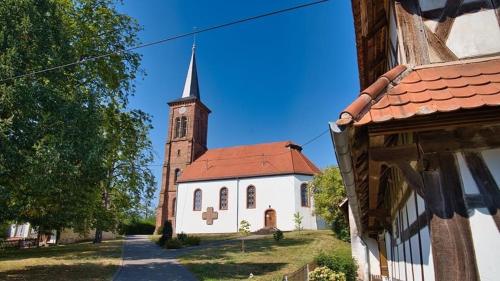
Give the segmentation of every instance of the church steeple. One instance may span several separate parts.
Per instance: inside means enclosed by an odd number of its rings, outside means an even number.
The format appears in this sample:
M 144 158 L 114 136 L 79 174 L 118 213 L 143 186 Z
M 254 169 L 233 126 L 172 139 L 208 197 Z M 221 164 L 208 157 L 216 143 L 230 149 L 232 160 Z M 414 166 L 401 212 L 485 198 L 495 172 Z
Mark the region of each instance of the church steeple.
M 196 47 L 194 43 L 193 45 L 191 58 L 189 67 L 185 82 L 182 98 L 188 98 L 192 97 L 195 98 L 200 99 L 197 71 L 196 64 L 196 58 L 195 53 Z

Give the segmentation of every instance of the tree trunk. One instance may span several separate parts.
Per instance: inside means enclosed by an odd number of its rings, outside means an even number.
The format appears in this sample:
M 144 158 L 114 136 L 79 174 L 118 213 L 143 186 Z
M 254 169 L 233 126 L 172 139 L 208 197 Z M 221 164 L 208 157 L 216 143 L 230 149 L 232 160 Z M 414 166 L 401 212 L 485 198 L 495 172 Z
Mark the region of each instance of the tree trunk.
M 245 252 L 245 248 L 244 239 L 240 240 L 242 241 L 241 251 L 244 252 Z
M 96 232 L 95 230 L 95 235 L 93 243 L 101 243 L 102 241 L 103 231 L 101 227 L 99 227 L 99 223 L 97 223 Z M 102 196 L 103 200 L 103 206 L 107 211 L 109 208 L 109 196 L 108 189 L 105 189 L 103 192 Z
M 102 241 L 102 233 L 103 233 L 102 229 L 98 228 L 96 228 L 95 236 L 94 239 L 93 243 L 101 243 Z

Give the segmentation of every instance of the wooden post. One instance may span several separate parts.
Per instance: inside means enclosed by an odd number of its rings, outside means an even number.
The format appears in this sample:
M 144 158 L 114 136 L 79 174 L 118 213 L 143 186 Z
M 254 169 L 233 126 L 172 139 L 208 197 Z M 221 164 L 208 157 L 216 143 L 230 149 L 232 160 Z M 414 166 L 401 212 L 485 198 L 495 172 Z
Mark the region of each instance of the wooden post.
M 425 189 L 425 200 L 429 215 L 429 220 L 430 234 L 436 280 L 461 280 L 474 281 L 479 280 L 471 232 L 468 218 L 467 209 L 464 200 L 462 190 L 455 158 L 452 153 L 439 153 L 424 157 L 429 160 L 430 166 L 422 173 Z

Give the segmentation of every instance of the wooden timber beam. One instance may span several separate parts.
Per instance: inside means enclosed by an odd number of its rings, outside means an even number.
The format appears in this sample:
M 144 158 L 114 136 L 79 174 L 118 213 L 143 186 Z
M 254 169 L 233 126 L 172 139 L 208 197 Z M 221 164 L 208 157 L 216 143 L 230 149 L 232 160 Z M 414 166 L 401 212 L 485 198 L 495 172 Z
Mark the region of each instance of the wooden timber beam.
M 407 145 L 403 145 L 387 147 L 377 147 L 369 148 L 369 154 L 370 160 L 374 161 L 385 162 L 389 162 L 387 163 L 398 161 L 413 161 L 418 160 L 419 153 L 418 148 L 416 144 L 409 144 Z
M 423 197 L 424 193 L 424 185 L 420 173 L 413 168 L 410 162 L 419 160 L 419 152 L 416 144 L 406 144 L 408 145 L 403 145 L 388 147 L 374 147 L 369 149 L 370 162 L 377 162 L 386 163 L 390 166 L 397 167 L 401 171 L 409 186 L 412 189 L 418 194 Z
M 445 43 L 445 40 L 439 37 L 434 33 L 426 26 L 424 25 L 429 45 L 436 53 L 442 61 L 453 61 L 458 60 L 458 57 L 449 49 Z
M 440 130 L 418 133 L 419 145 L 424 153 L 433 153 L 449 151 L 458 151 L 482 149 L 491 149 L 500 147 L 500 125 L 484 125 L 482 126 L 472 126 L 464 128 L 459 128 L 454 131 Z
M 400 27 L 401 31 L 404 36 L 403 40 L 403 48 L 402 53 L 406 54 L 406 60 L 400 63 L 419 65 L 422 65 L 430 63 L 430 59 L 428 51 L 427 41 L 423 27 L 424 25 L 422 18 L 420 14 L 420 9 L 418 5 L 418 1 L 410 0 L 399 0 L 395 2 L 395 8 L 398 27 Z
M 471 231 L 468 216 L 467 208 L 464 201 L 458 169 L 453 153 L 436 153 L 426 156 L 429 163 L 433 164 L 422 173 L 426 189 L 425 201 L 427 210 L 429 213 L 429 228 L 434 264 L 435 280 L 461 280 L 474 281 L 479 280 L 479 276 L 476 263 Z
M 380 186 L 381 168 L 382 163 L 377 161 L 369 161 L 369 165 L 368 170 L 369 177 L 368 181 L 369 185 L 369 200 L 368 204 L 369 210 L 377 209 L 378 205 L 378 195 Z M 384 136 L 377 136 L 372 138 L 371 136 L 369 146 L 371 148 L 379 147 L 383 146 L 384 142 Z M 375 217 L 368 217 L 368 225 L 369 227 L 373 225 L 375 221 Z
M 441 16 L 438 22 L 435 33 L 437 37 L 441 39 L 442 41 L 446 42 L 456 17 L 464 0 L 447 0 L 442 12 Z

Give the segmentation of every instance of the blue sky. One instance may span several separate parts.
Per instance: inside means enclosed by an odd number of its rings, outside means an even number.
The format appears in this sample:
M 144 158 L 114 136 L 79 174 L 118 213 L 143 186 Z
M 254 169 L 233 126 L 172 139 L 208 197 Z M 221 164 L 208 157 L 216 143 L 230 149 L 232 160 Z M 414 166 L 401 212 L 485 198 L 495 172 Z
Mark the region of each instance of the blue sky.
M 322 4 L 197 35 L 197 61 L 201 99 L 212 111 L 209 121 L 208 146 L 214 148 L 286 140 L 291 140 L 298 144 L 303 144 L 326 129 L 329 121 L 336 120 L 340 111 L 356 97 L 359 91 L 353 24 L 349 0 L 332 0 Z M 186 0 L 149 0 L 145 1 L 125 0 L 118 10 L 135 18 L 143 28 L 139 35 L 143 43 L 191 31 L 193 27 L 201 28 L 297 5 L 307 1 L 221 0 L 202 1 Z M 167 127 L 168 109 L 167 102 L 181 96 L 190 57 L 192 38 L 186 38 L 138 50 L 143 56 L 142 67 L 147 74 L 136 81 L 137 91 L 130 107 L 142 109 L 153 116 L 153 128 L 151 135 L 156 156 L 155 164 L 162 164 Z M 328 133 L 305 147 L 303 151 L 320 169 L 336 163 L 332 143 Z M 153 166 L 159 187 L 161 179 L 161 166 Z

